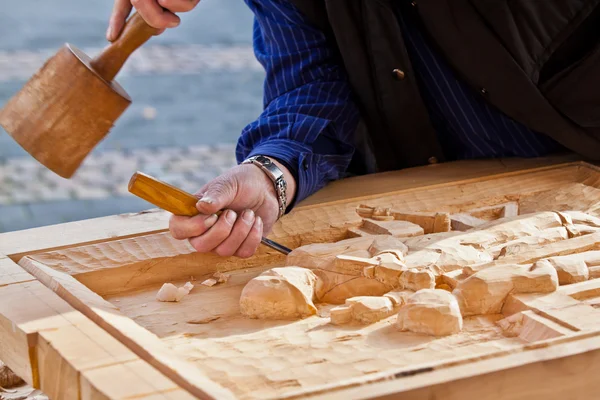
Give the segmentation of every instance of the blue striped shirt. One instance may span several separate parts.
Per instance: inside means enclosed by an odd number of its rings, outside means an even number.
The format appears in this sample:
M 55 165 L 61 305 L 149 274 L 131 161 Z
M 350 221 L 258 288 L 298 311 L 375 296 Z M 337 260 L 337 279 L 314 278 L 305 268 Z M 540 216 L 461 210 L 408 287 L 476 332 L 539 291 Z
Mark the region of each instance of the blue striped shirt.
M 344 177 L 354 153 L 353 136 L 360 118 L 359 111 L 351 99 L 352 93 L 342 66 L 338 64 L 323 32 L 312 26 L 303 15 L 287 0 L 245 0 L 255 15 L 253 40 L 256 57 L 266 71 L 264 90 L 264 110 L 256 120 L 243 129 L 237 144 L 236 155 L 238 163 L 251 156 L 260 154 L 276 158 L 284 164 L 297 179 L 297 195 L 287 210 L 331 181 Z M 408 13 L 399 10 L 398 18 L 420 90 L 434 127 L 449 159 L 501 157 L 537 157 L 557 150 L 561 147 L 548 137 L 531 131 L 491 106 L 478 94 L 458 79 L 442 57 L 435 52 L 418 25 Z

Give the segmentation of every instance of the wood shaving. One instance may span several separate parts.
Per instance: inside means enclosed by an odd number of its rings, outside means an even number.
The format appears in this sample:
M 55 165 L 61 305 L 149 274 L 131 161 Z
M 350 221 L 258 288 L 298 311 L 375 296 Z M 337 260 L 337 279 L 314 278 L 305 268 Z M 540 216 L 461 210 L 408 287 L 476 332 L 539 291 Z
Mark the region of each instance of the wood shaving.
M 219 319 L 221 317 L 219 316 L 210 316 L 200 319 L 198 319 L 186 321 L 188 324 L 206 324 Z

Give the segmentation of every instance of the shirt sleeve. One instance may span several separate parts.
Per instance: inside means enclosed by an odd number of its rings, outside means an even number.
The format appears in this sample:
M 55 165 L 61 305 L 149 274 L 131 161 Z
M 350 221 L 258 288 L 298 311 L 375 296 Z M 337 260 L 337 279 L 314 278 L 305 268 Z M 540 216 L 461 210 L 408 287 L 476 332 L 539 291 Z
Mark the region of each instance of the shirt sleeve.
M 264 110 L 258 118 L 243 129 L 236 148 L 237 161 L 241 162 L 248 157 L 260 154 L 272 157 L 284 164 L 295 177 L 297 184 L 296 196 L 288 208 L 288 212 L 300 201 L 317 191 L 331 181 L 344 177 L 354 153 L 353 136 L 360 118 L 359 112 L 352 100 L 351 90 L 342 67 L 338 63 L 324 33 L 312 26 L 300 12 L 288 0 L 245 0 L 255 15 L 253 36 L 255 56 L 266 71 L 263 102 Z

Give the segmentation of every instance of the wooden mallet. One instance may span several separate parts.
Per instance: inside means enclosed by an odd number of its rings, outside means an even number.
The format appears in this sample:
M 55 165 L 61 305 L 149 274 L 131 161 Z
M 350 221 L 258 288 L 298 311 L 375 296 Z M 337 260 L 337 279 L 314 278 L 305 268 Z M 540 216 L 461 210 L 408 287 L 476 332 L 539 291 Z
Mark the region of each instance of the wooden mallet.
M 5 106 L 0 112 L 0 124 L 14 139 L 17 143 L 42 164 L 62 177 L 70 178 L 93 148 L 106 136 L 115 122 L 132 102 L 126 92 L 114 79 L 130 55 L 143 44 L 159 31 L 147 24 L 139 14 L 134 13 L 127 22 L 119 38 L 102 51 L 96 58 L 92 59 L 74 46 L 67 44 L 55 55 L 46 62 L 43 66 Z

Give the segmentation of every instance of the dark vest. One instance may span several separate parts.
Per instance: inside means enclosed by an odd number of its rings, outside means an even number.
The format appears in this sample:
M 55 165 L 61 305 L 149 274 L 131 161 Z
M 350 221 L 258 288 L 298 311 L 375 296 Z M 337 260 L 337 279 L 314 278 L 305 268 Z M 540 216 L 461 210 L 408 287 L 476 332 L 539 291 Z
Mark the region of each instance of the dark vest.
M 365 172 L 356 168 L 366 156 L 365 146 L 370 145 L 379 171 L 393 170 L 426 164 L 434 160 L 444 161 L 445 157 L 422 100 L 393 7 L 393 1 L 404 1 L 416 8 L 429 37 L 459 76 L 490 103 L 510 117 L 535 131 L 549 136 L 571 151 L 591 160 L 600 160 L 600 0 L 415 0 L 291 0 L 312 22 L 326 32 L 346 71 L 366 128 L 357 132 L 358 163 L 353 167 L 357 173 Z

